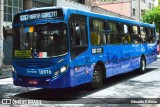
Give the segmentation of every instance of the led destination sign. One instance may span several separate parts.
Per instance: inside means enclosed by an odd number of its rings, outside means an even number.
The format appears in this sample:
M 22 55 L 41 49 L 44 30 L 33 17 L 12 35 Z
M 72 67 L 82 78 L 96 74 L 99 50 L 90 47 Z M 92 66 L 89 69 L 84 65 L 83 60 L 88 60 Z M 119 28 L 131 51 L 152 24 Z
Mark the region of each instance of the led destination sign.
M 15 18 L 16 23 L 18 21 L 22 22 L 25 21 L 30 21 L 40 19 L 48 19 L 59 18 L 63 18 L 63 13 L 62 9 L 56 9 L 54 10 L 47 10 L 35 11 L 24 13 L 18 14 L 18 16 L 19 17 Z
M 41 13 L 33 14 L 21 15 L 20 17 L 20 21 L 24 21 L 31 20 L 41 19 L 52 18 L 57 17 L 57 11 L 53 11 L 55 12 L 49 12 Z

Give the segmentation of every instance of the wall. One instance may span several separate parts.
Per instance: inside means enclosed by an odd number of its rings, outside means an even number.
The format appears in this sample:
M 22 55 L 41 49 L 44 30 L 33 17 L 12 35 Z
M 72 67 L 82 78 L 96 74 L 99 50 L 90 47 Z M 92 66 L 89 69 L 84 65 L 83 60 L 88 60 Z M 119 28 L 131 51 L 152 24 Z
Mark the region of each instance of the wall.
M 92 12 L 103 14 L 108 15 L 115 16 L 127 19 L 134 20 L 132 18 L 124 15 L 122 15 L 118 13 L 113 12 L 108 10 L 106 10 L 97 6 L 93 6 L 92 8 Z
M 100 5 L 98 6 L 102 8 L 116 13 L 127 16 L 127 17 L 131 17 L 131 9 L 130 5 L 131 7 L 131 2 L 121 2 L 123 3 L 119 3 L 105 4 Z
M 29 9 L 33 8 L 32 7 L 32 0 L 23 0 L 23 8 L 24 10 Z

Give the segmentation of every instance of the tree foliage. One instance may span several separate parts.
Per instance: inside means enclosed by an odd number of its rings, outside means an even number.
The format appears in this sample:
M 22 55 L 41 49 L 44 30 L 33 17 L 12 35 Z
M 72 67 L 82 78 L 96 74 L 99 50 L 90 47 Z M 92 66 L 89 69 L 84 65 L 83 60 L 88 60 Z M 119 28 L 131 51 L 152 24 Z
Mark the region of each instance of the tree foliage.
M 158 7 L 155 7 L 151 10 L 146 10 L 144 15 L 142 17 L 142 21 L 144 22 L 151 23 L 149 24 L 155 23 L 156 27 L 160 34 L 160 6 L 156 6 Z

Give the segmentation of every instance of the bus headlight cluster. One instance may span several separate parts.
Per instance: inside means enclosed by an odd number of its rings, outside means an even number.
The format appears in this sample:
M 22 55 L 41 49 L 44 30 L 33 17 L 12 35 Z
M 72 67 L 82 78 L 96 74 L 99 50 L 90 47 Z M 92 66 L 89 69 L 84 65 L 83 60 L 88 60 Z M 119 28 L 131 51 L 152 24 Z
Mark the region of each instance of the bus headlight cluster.
M 67 66 L 62 66 L 64 67 L 60 68 L 60 70 L 59 70 L 54 73 L 54 77 L 58 76 L 60 73 L 63 73 L 67 71 Z
M 54 77 L 58 76 L 59 74 L 59 70 L 54 73 Z
M 60 71 L 62 73 L 63 73 L 67 70 L 67 66 L 65 66 L 61 68 Z

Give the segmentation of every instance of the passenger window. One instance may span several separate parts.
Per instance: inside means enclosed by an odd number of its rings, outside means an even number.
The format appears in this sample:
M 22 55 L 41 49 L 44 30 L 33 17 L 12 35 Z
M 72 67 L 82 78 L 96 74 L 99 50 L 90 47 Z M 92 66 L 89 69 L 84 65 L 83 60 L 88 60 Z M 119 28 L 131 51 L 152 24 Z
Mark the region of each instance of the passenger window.
M 138 34 L 138 26 L 132 26 L 133 34 Z
M 104 21 L 93 19 L 91 19 L 90 22 L 90 32 L 91 44 L 94 45 L 101 45 L 106 44 L 106 37 L 105 30 Z
M 72 46 L 76 46 L 87 45 L 87 37 L 86 39 L 87 35 L 86 37 L 86 31 L 85 24 L 80 24 L 73 22 L 75 23 L 71 23 L 71 31 L 72 31 L 71 35 L 72 33 L 71 38 Z
M 123 43 L 127 43 L 125 44 L 130 43 L 131 43 L 131 35 L 129 33 L 129 25 L 125 24 L 121 24 L 121 31 L 122 35 L 121 42 Z
M 139 27 L 137 26 L 132 26 L 132 43 L 137 44 L 137 43 L 141 43 L 142 40 L 141 39 L 139 32 Z
M 107 40 L 109 44 L 117 44 L 121 43 L 121 41 L 120 37 L 121 39 L 120 35 L 119 24 L 115 22 L 107 22 L 107 31 L 108 35 L 107 36 Z
M 140 31 L 142 42 L 143 43 L 147 43 L 147 41 L 146 28 L 144 27 L 140 27 Z
M 155 41 L 154 33 L 154 29 L 152 28 L 148 28 L 147 31 L 147 39 L 148 43 L 154 43 Z
M 70 35 L 71 51 L 71 55 L 72 59 L 86 50 L 88 46 L 87 37 L 87 31 L 86 22 L 86 18 L 85 16 L 73 14 L 73 16 L 72 14 L 69 20 L 69 26 L 70 30 L 69 28 Z

